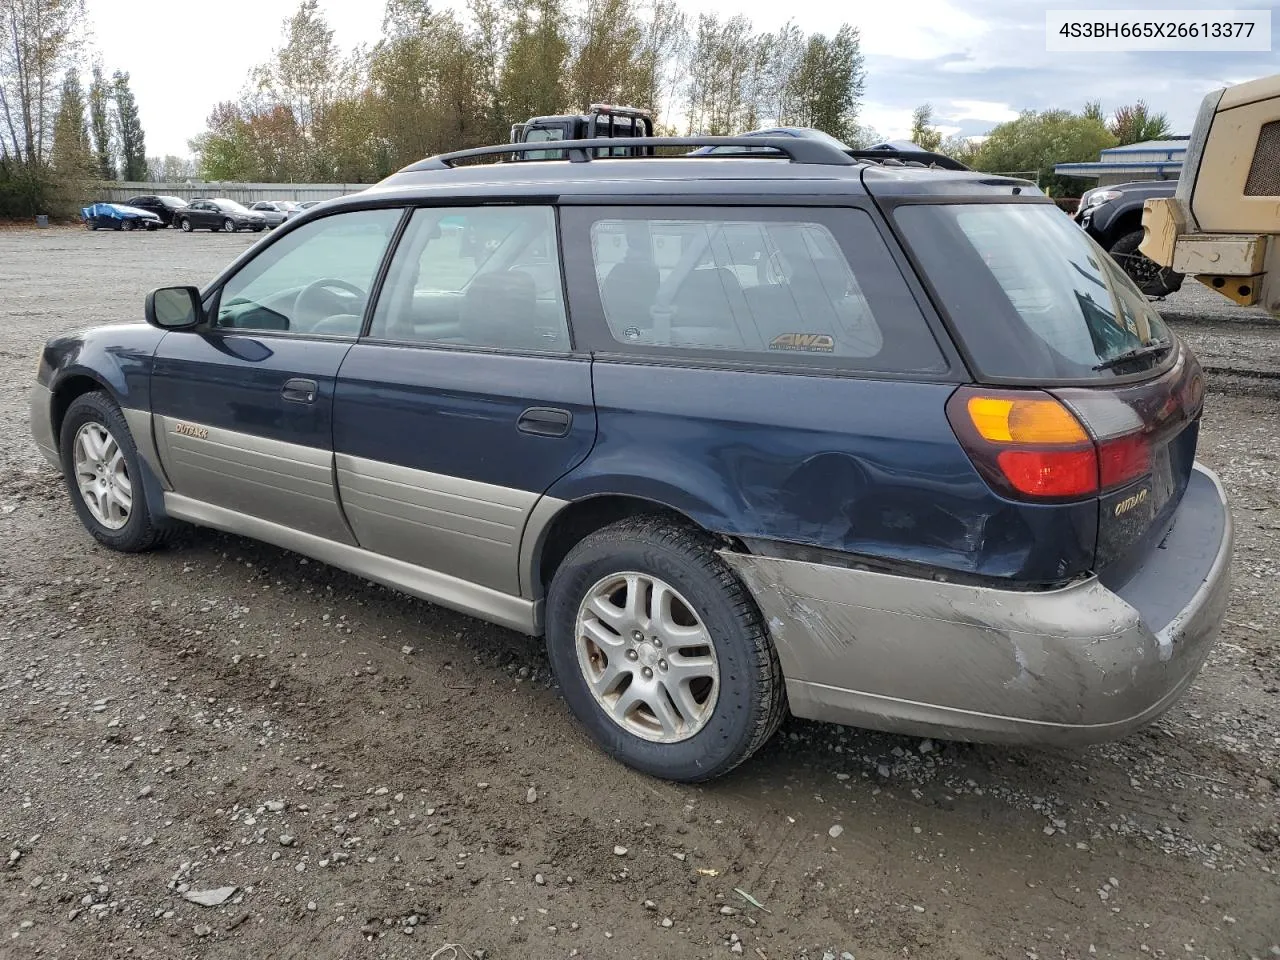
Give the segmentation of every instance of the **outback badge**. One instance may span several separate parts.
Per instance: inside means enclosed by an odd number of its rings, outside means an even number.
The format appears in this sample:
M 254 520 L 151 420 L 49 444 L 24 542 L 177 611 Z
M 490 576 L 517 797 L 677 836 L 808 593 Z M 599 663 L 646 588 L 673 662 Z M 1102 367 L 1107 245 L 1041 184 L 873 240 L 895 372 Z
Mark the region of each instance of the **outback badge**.
M 208 439 L 208 432 L 207 428 L 197 426 L 181 422 L 175 423 L 175 433 L 199 439 Z
M 1138 492 L 1118 502 L 1114 509 L 1114 515 L 1118 517 L 1144 502 L 1147 498 L 1149 494 L 1148 488 L 1144 488 Z

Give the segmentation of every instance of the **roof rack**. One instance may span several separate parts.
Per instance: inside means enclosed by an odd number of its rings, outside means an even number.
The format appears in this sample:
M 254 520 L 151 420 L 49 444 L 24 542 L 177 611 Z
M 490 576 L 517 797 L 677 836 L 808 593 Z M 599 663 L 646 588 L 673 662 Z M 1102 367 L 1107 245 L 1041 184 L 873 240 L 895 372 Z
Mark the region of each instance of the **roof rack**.
M 565 151 L 570 162 L 587 162 L 601 157 L 593 157 L 593 151 L 600 150 L 612 151 L 632 147 L 689 147 L 722 146 L 756 148 L 751 153 L 759 158 L 759 148 L 770 148 L 789 158 L 791 162 L 802 164 L 850 166 L 859 162 L 849 152 L 819 140 L 784 137 L 655 137 L 591 139 L 506 144 L 456 151 L 424 159 L 408 166 L 402 172 L 452 169 L 458 161 L 530 152 Z

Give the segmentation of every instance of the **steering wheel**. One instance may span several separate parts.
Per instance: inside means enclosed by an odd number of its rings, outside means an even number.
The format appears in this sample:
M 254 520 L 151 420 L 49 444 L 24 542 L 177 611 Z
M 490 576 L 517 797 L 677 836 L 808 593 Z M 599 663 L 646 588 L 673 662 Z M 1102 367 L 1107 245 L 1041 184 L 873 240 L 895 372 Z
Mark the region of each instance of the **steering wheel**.
M 325 319 L 340 314 L 362 314 L 367 293 L 353 284 L 337 278 L 321 278 L 305 286 L 295 300 L 291 329 L 308 332 Z M 342 291 L 350 296 L 335 295 L 334 290 Z

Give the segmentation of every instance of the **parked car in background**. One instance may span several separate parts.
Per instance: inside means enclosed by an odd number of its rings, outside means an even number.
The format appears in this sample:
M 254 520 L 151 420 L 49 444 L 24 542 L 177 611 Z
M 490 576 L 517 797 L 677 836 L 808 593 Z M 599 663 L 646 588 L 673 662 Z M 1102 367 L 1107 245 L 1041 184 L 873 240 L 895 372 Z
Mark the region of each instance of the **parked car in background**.
M 155 230 L 162 227 L 163 223 L 158 215 L 150 211 L 123 204 L 101 202 L 82 209 L 82 217 L 88 230 L 109 229 L 128 231 L 139 229 Z
M 235 232 L 242 229 L 250 229 L 258 233 L 266 228 L 267 221 L 263 214 L 248 209 L 236 201 L 224 198 L 194 200 L 178 214 L 177 221 L 181 230 L 188 232 L 198 229 L 207 229 L 212 231 Z
M 178 197 L 165 195 L 143 195 L 127 199 L 126 205 L 151 212 L 157 215 L 165 227 L 173 224 L 176 212 L 188 206 L 187 201 Z
M 1152 261 L 1138 250 L 1143 237 L 1142 218 L 1143 205 L 1147 199 L 1173 197 L 1177 187 L 1177 180 L 1136 181 L 1096 188 L 1083 194 L 1073 219 L 1101 246 L 1108 251 L 1144 294 L 1155 297 L 1166 296 L 1182 286 L 1183 275 Z
M 284 219 L 288 220 L 324 202 L 323 200 L 309 200 L 296 203 L 293 210 L 289 211 Z
M 299 205 L 295 201 L 284 200 L 280 201 L 258 201 L 248 208 L 252 211 L 260 213 L 265 217 L 268 227 L 273 228 L 284 222 L 287 218 L 289 213 L 298 209 Z
M 609 755 L 655 776 L 695 782 L 727 772 L 766 742 L 786 714 L 946 739 L 1067 745 L 1117 738 L 1161 716 L 1191 685 L 1212 649 L 1229 595 L 1233 527 L 1221 484 L 1195 460 L 1205 393 L 1200 363 L 1120 268 L 1033 184 L 983 174 L 854 157 L 840 146 L 780 136 L 736 145 L 774 147 L 736 159 L 693 157 L 466 165 L 543 147 L 511 143 L 428 159 L 276 230 L 205 287 L 163 287 L 146 298 L 143 323 L 110 325 L 48 341 L 38 368 L 30 421 L 36 446 L 63 472 L 70 502 L 91 535 L 117 551 L 147 550 L 178 520 L 261 539 L 443 605 L 546 639 L 550 663 L 568 704 Z M 722 139 L 650 139 L 660 149 L 726 145 Z

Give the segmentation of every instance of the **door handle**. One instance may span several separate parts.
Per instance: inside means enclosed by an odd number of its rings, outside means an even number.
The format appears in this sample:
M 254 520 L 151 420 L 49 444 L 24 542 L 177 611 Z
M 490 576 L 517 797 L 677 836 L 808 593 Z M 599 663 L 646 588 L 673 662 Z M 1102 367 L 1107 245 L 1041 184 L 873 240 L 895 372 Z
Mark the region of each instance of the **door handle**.
M 564 437 L 569 433 L 572 423 L 572 414 L 567 410 L 544 407 L 532 407 L 523 411 L 517 421 L 517 429 L 531 435 L 551 437 Z
M 283 399 L 301 403 L 311 403 L 316 400 L 318 393 L 318 385 L 315 380 L 300 378 L 287 380 L 281 391 Z

